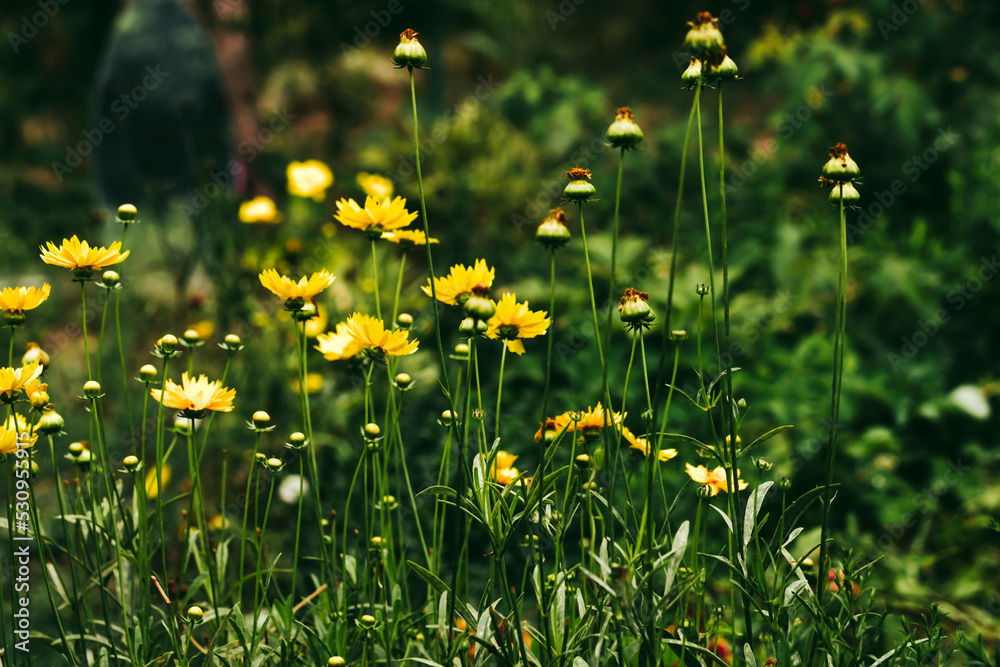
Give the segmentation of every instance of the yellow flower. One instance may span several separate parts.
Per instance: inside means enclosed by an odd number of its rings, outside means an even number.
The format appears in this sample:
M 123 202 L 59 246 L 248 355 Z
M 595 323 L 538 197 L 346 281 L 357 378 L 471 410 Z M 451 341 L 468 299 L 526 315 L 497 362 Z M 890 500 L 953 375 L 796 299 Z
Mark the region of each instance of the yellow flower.
M 696 467 L 686 463 L 686 471 L 690 478 L 697 483 L 708 486 L 712 497 L 716 496 L 720 491 L 724 492 L 728 492 L 728 487 L 727 474 L 725 468 L 720 466 L 709 472 L 706 467 L 701 465 Z M 748 483 L 739 478 L 738 483 L 739 490 L 747 489 Z
M 217 381 L 210 381 L 203 374 L 196 379 L 191 379 L 186 371 L 182 376 L 182 383 L 178 385 L 167 378 L 165 390 L 151 389 L 151 396 L 166 407 L 181 410 L 183 415 L 188 418 L 201 418 L 207 410 L 229 412 L 233 410 L 233 405 L 232 401 L 236 394 L 235 390 L 222 387 L 221 382 Z
M 520 474 L 519 470 L 515 467 L 509 467 L 496 470 L 494 476 L 494 481 L 502 485 L 508 485 L 515 481 Z M 522 484 L 521 480 L 517 480 L 516 485 L 520 486 Z
M 634 435 L 628 428 L 623 426 L 622 433 L 626 440 L 630 443 L 629 448 L 632 451 L 644 457 L 648 456 L 651 447 L 649 441 L 645 438 L 640 438 Z M 658 453 L 658 461 L 665 462 L 677 456 L 678 453 L 676 449 L 671 448 L 669 449 L 661 449 Z
M 21 418 L 16 425 L 13 416 L 6 420 L 0 427 L 0 454 L 7 455 L 16 453 L 20 445 L 27 447 L 33 446 L 37 440 L 37 435 L 32 435 L 29 431 L 24 428 L 25 424 L 24 418 Z
M 450 305 L 461 305 L 471 295 L 474 288 L 481 286 L 488 289 L 492 284 L 496 273 L 492 267 L 488 267 L 484 259 L 478 259 L 473 267 L 466 267 L 462 265 L 454 265 L 447 276 L 435 279 L 434 286 L 437 300 Z M 426 295 L 433 296 L 429 279 L 428 285 L 420 287 Z
M 423 231 L 402 229 L 391 232 L 385 232 L 381 235 L 381 239 L 387 241 L 397 244 L 406 249 L 416 246 L 422 246 L 427 244 L 427 236 Z M 433 244 L 439 243 L 438 239 L 431 237 L 429 242 Z
M 332 361 L 349 359 L 357 356 L 363 352 L 363 345 L 347 331 L 346 323 L 340 323 L 336 327 L 334 332 L 319 334 L 316 341 L 320 344 L 314 347 L 321 352 L 327 360 Z
M 513 465 L 518 458 L 518 455 L 513 455 L 500 449 L 496 454 L 493 465 L 491 470 L 493 479 L 498 483 L 504 485 L 508 485 L 516 479 L 520 473 L 517 468 Z
M 511 293 L 506 293 L 501 298 L 499 302 L 495 302 L 496 310 L 488 322 L 487 336 L 494 339 L 498 338 L 506 340 L 507 349 L 521 356 L 524 352 L 524 346 L 520 339 L 536 337 L 545 334 L 548 329 L 550 322 L 545 311 L 529 311 L 527 302 L 517 304 L 515 295 Z
M 155 464 L 149 467 L 145 480 L 146 495 L 148 500 L 154 500 L 159 494 L 159 489 L 157 483 L 157 470 Z M 166 487 L 171 478 L 171 466 L 166 463 L 162 463 L 160 470 L 160 486 Z
M 239 210 L 239 218 L 242 222 L 250 224 L 259 223 L 277 223 L 281 222 L 283 216 L 277 209 L 274 201 L 266 196 L 259 196 L 249 201 L 241 202 Z
M 12 402 L 15 396 L 30 382 L 38 378 L 41 374 L 44 368 L 37 360 L 17 368 L 0 368 L 0 401 L 7 403 Z
M 49 404 L 49 396 L 47 392 L 47 384 L 41 382 L 36 378 L 26 383 L 23 389 L 33 407 L 40 409 Z
M 323 376 L 318 373 L 311 372 L 307 374 L 306 381 L 306 390 L 308 394 L 314 394 L 319 392 L 324 385 L 325 381 Z M 295 378 L 292 382 L 291 386 L 293 391 L 297 394 L 301 394 L 301 384 L 298 378 Z
M 323 162 L 316 160 L 309 160 L 304 162 L 291 162 L 288 166 L 286 172 L 288 183 L 288 192 L 293 195 L 313 199 L 317 201 L 323 201 L 326 196 L 326 190 L 334 183 L 334 177 L 329 167 Z
M 598 404 L 596 407 L 590 408 L 578 415 L 579 417 L 575 424 L 575 429 L 584 431 L 591 430 L 597 430 L 606 426 L 609 420 L 606 415 L 602 404 Z M 619 412 L 613 412 L 610 422 L 616 424 L 621 424 L 625 415 Z
M 305 335 L 309 338 L 313 338 L 325 331 L 328 321 L 328 316 L 326 309 L 316 304 L 316 314 L 312 317 L 305 321 Z
M 417 350 L 418 341 L 408 341 L 408 332 L 403 330 L 387 331 L 382 320 L 355 312 L 344 324 L 347 333 L 351 336 L 368 352 L 376 355 L 403 356 L 411 354 Z
M 63 244 L 58 248 L 51 242 L 47 242 L 47 248 L 41 247 L 41 258 L 45 263 L 71 269 L 81 278 L 87 278 L 96 270 L 119 263 L 129 256 L 129 251 L 120 254 L 121 242 L 112 243 L 110 247 L 92 247 L 85 241 L 80 241 L 75 234 L 71 239 L 63 239 Z
M 285 276 L 280 275 L 275 269 L 269 269 L 262 272 L 259 276 L 261 284 L 276 295 L 287 300 L 300 299 L 300 300 L 311 299 L 331 285 L 335 279 L 328 271 L 323 270 L 308 277 L 302 277 L 297 283 Z
M 15 312 L 21 312 L 36 308 L 48 298 L 50 294 L 50 284 L 44 283 L 41 289 L 33 287 L 12 287 L 4 288 L 0 294 L 0 310 Z
M 366 172 L 360 172 L 356 178 L 356 182 L 362 189 L 367 196 L 373 197 L 380 201 L 392 197 L 394 190 L 393 182 L 389 179 L 383 176 L 376 174 L 370 174 Z
M 419 215 L 415 212 L 411 213 L 405 209 L 406 199 L 399 197 L 381 200 L 367 195 L 363 209 L 354 199 L 346 200 L 342 199 L 336 202 L 337 212 L 333 217 L 347 227 L 363 230 L 372 230 L 381 232 L 399 229 L 407 226 Z
M 513 455 L 503 450 L 499 450 L 495 456 L 494 465 L 494 470 L 498 469 L 511 468 L 519 457 L 518 455 Z

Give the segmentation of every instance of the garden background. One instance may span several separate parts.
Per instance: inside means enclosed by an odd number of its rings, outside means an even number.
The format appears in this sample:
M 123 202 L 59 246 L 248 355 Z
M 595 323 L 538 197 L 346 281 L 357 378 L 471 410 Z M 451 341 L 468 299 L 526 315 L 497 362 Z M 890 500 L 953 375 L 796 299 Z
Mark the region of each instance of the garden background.
M 438 267 L 484 258 L 499 267 L 494 292 L 508 287 L 535 304 L 547 299 L 546 252 L 534 243 L 534 229 L 561 195 L 565 170 L 577 164 L 592 170 L 600 202 L 588 210 L 599 295 L 607 292 L 616 157 L 603 138 L 617 106 L 632 106 L 646 140 L 625 162 L 619 280 L 662 299 L 669 267 L 669 237 L 689 92 L 680 87 L 685 22 L 704 9 L 718 16 L 743 80 L 726 86 L 729 229 L 736 395 L 752 406 L 743 428 L 758 435 L 778 424 L 795 424 L 760 451 L 800 493 L 822 482 L 820 443 L 826 443 L 837 261 L 837 220 L 816 180 L 830 145 L 844 141 L 863 172 L 860 210 L 849 214 L 848 334 L 833 529 L 837 545 L 883 561 L 872 571 L 888 609 L 916 613 L 940 601 L 951 628 L 1000 636 L 997 408 L 998 248 L 1000 185 L 1000 54 L 995 45 L 1000 8 L 991 0 L 727 1 L 714 3 L 575 0 L 528 2 L 241 0 L 131 3 L 16 0 L 0 9 L 0 257 L 0 284 L 54 284 L 51 302 L 29 316 L 26 340 L 36 340 L 52 355 L 49 386 L 82 387 L 84 370 L 78 326 L 79 294 L 67 277 L 40 264 L 37 247 L 74 234 L 105 245 L 119 238 L 113 210 L 126 200 L 137 205 L 142 223 L 128 237 L 137 280 L 123 272 L 127 354 L 137 373 L 158 337 L 194 327 L 209 336 L 198 363 L 221 369 L 226 354 L 215 347 L 225 333 L 239 333 L 246 344 L 229 376 L 237 394 L 235 416 L 218 419 L 212 445 L 245 459 L 253 442 L 243 423 L 256 410 L 267 409 L 280 431 L 298 430 L 294 352 L 286 316 L 257 282 L 256 273 L 272 265 L 291 273 L 328 268 L 338 281 L 320 300 L 331 325 L 371 301 L 367 241 L 332 222 L 334 200 L 359 196 L 358 172 L 383 173 L 416 208 L 407 79 L 388 59 L 403 28 L 416 28 L 430 57 L 418 79 L 428 211 Z M 599 401 L 601 380 L 592 342 L 581 249 L 577 236 L 560 257 L 553 406 L 559 411 Z M 309 369 L 318 373 L 312 401 L 327 498 L 346 491 L 359 442 L 363 402 L 350 374 L 315 354 Z M 526 356 L 508 360 L 505 380 L 504 445 L 535 465 L 544 346 L 529 344 Z M 422 388 L 406 398 L 411 415 L 436 415 L 447 406 L 437 391 L 423 257 L 414 251 L 403 287 L 402 310 L 415 314 L 417 337 L 428 344 L 405 365 Z M 677 319 L 695 318 L 696 284 L 708 281 L 701 255 L 704 238 L 696 205 L 683 211 Z M 285 166 L 306 158 L 325 161 L 337 178 L 326 199 L 296 216 L 286 191 Z M 413 419 L 408 441 L 416 487 L 434 478 L 443 431 L 432 419 Z M 268 194 L 295 224 L 246 225 L 236 216 L 240 201 Z M 85 436 L 83 404 L 69 392 L 53 398 L 67 422 L 68 442 Z M 623 375 L 629 351 L 624 332 L 617 332 L 611 374 Z M 221 457 L 208 454 L 206 479 L 220 477 Z M 679 410 L 674 431 L 702 428 Z M 243 169 L 219 189 L 233 158 Z M 106 372 L 116 373 L 112 347 L 105 347 Z M 287 505 L 274 516 L 291 523 L 295 506 Z

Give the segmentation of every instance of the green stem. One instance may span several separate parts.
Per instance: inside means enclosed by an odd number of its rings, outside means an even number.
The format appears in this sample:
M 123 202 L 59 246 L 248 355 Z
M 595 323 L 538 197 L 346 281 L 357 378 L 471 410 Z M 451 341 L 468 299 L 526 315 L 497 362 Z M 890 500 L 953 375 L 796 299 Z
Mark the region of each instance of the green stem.
M 494 438 L 499 440 L 500 436 L 501 412 L 501 402 L 505 362 L 507 351 L 507 342 L 504 340 L 503 345 L 499 375 L 497 397 Z
M 406 250 L 404 249 L 401 254 L 396 288 L 394 297 L 392 315 L 392 322 L 389 324 L 393 324 L 396 322 L 398 315 L 398 309 L 401 293 L 405 269 L 406 259 Z
M 80 280 L 81 292 L 82 333 L 87 370 L 87 380 L 89 381 L 93 379 L 90 360 L 87 327 L 85 281 Z
M 554 315 L 555 293 L 555 249 L 552 248 L 550 260 L 550 289 L 549 310 L 548 314 L 550 321 L 547 345 L 546 368 L 541 417 L 541 421 L 543 425 L 548 416 L 549 395 L 551 383 L 551 374 L 554 339 L 554 330 L 555 320 Z
M 380 304 L 378 273 L 378 266 L 376 254 L 376 239 L 372 237 L 370 241 L 371 245 L 372 273 L 374 286 L 374 292 L 376 312 L 378 319 L 382 319 Z

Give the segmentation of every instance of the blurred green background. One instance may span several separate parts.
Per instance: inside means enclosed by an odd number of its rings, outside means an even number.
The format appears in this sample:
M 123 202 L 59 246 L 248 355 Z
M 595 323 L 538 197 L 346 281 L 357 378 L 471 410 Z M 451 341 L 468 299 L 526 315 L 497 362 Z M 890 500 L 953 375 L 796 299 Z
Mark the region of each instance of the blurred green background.
M 138 205 L 143 224 L 130 231 L 123 298 L 129 359 L 138 370 L 158 336 L 200 323 L 216 331 L 195 363 L 216 377 L 225 358 L 214 344 L 232 330 L 248 343 L 233 369 L 238 414 L 216 420 L 219 447 L 241 453 L 253 444 L 241 421 L 258 409 L 270 410 L 281 433 L 299 427 L 290 327 L 255 278 L 270 265 L 294 274 L 326 266 L 339 278 L 321 301 L 333 324 L 356 309 L 371 311 L 369 250 L 362 236 L 330 222 L 335 199 L 361 196 L 354 177 L 360 170 L 386 174 L 416 210 L 408 77 L 388 60 L 403 28 L 419 30 L 432 69 L 417 74 L 428 210 L 438 269 L 483 257 L 498 268 L 494 293 L 509 287 L 538 307 L 547 301 L 547 253 L 533 242 L 533 230 L 558 199 L 569 166 L 592 168 L 600 202 L 586 209 L 600 299 L 607 294 L 617 154 L 602 139 L 617 106 L 631 105 L 646 135 L 642 151 L 626 155 L 617 298 L 628 285 L 648 292 L 662 314 L 683 135 L 692 97 L 679 82 L 685 22 L 703 9 L 721 17 L 726 41 L 744 79 L 724 89 L 736 393 L 750 404 L 744 440 L 780 424 L 796 425 L 760 451 L 801 493 L 820 482 L 828 418 L 837 263 L 837 220 L 816 180 L 831 144 L 844 141 L 863 172 L 861 210 L 850 214 L 848 334 L 834 523 L 839 548 L 883 561 L 874 571 L 889 609 L 912 612 L 942 601 L 952 627 L 996 637 L 1000 623 L 996 401 L 997 275 L 1000 187 L 1000 52 L 995 47 L 1000 8 L 993 0 L 728 1 L 713 3 L 574 0 L 531 2 L 257 0 L 97 2 L 16 0 L 0 9 L 0 230 L 3 285 L 53 283 L 52 301 L 28 319 L 27 333 L 54 354 L 49 393 L 69 421 L 67 442 L 84 436 L 76 388 L 83 376 L 80 340 L 66 325 L 79 316 L 79 293 L 66 274 L 40 264 L 36 248 L 73 234 L 106 244 L 121 236 L 111 214 L 124 197 Z M 579 238 L 557 256 L 555 412 L 595 404 L 601 394 Z M 402 308 L 416 314 L 424 351 L 402 364 L 422 385 L 405 399 L 413 429 L 407 435 L 419 481 L 431 480 L 444 432 L 426 416 L 445 409 L 436 387 L 422 251 L 409 255 Z M 309 364 L 326 379 L 313 398 L 329 499 L 342 497 L 360 445 L 361 399 L 350 370 L 315 355 Z M 507 359 L 503 445 L 533 468 L 545 345 L 535 341 L 524 357 Z M 307 208 L 296 225 L 245 226 L 235 216 L 239 201 L 267 193 L 287 212 L 285 166 L 312 157 L 330 165 L 337 179 L 325 202 Z M 687 169 L 675 328 L 696 329 L 696 284 L 708 281 L 694 159 Z M 710 211 L 718 212 L 716 93 L 707 90 L 703 104 Z M 245 175 L 193 214 L 190 207 L 229 159 L 239 159 Z M 101 128 L 119 92 L 145 85 L 148 95 L 109 132 Z M 610 357 L 615 400 L 619 400 L 630 341 L 617 329 Z M 670 429 L 706 437 L 707 425 L 692 408 L 676 403 Z M 396 279 L 397 254 L 383 247 L 382 292 Z M 684 350 L 679 384 L 695 384 L 693 344 Z M 497 348 L 482 361 L 485 383 L 495 386 Z M 105 346 L 105 371 L 115 378 L 115 355 Z M 143 83 L 147 65 L 170 75 Z M 634 431 L 642 405 L 629 403 Z

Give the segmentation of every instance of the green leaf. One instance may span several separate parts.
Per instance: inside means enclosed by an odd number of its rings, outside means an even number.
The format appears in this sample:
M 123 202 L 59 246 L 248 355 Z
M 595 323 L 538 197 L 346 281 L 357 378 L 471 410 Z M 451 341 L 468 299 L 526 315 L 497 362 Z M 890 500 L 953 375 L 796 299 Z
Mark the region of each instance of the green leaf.
M 432 588 L 439 593 L 446 592 L 450 592 L 450 588 L 439 578 L 433 573 L 422 566 L 412 561 L 406 560 L 407 565 L 421 577 Z
M 775 428 L 763 434 L 757 438 L 746 447 L 739 451 L 739 456 L 741 457 L 754 447 L 760 444 L 786 430 L 793 428 L 793 425 L 784 425 Z

